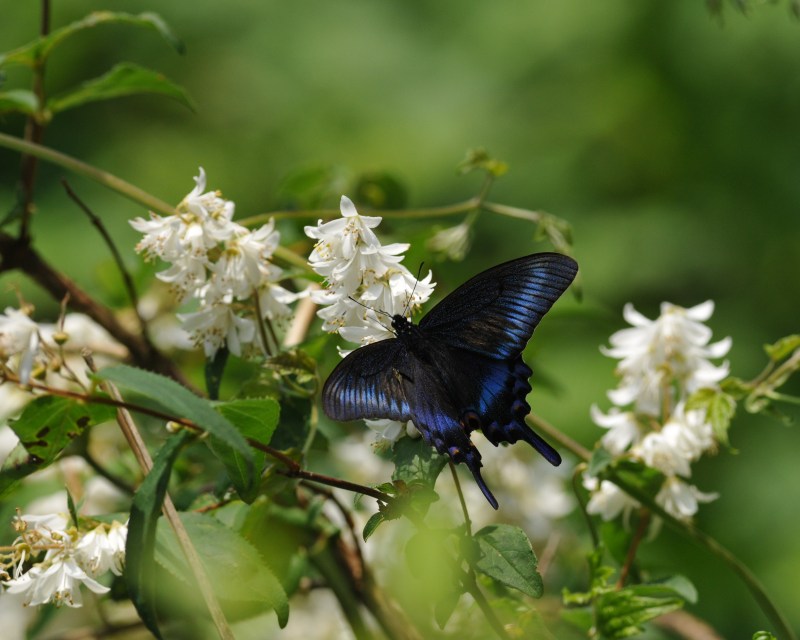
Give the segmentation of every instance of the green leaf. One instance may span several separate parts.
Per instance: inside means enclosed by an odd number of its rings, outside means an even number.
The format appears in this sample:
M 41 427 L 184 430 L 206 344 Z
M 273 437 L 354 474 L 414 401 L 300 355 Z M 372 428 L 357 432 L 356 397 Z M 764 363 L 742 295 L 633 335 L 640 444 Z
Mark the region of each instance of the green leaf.
M 154 546 L 158 519 L 165 496 L 172 467 L 182 447 L 192 438 L 188 431 L 181 431 L 168 438 L 157 453 L 151 469 L 134 496 L 130 515 L 126 545 L 126 565 L 124 576 L 131 600 L 146 627 L 160 640 L 162 637 L 158 627 L 156 611 Z
M 614 457 L 608 450 L 601 446 L 594 450 L 589 461 L 587 472 L 589 476 L 596 477 L 607 467 L 613 462 Z
M 445 594 L 434 603 L 434 618 L 440 629 L 444 629 L 445 626 L 455 610 L 462 595 L 460 592 L 454 591 Z
M 733 396 L 719 389 L 703 388 L 692 394 L 687 403 L 687 409 L 705 409 L 707 418 L 711 424 L 714 435 L 717 441 L 725 445 L 729 445 L 728 433 L 731 421 L 735 414 L 736 406 L 736 401 Z
M 779 640 L 773 634 L 767 631 L 758 631 L 753 635 L 752 640 Z
M 432 489 L 439 474 L 446 465 L 448 458 L 435 452 L 431 446 L 426 443 L 423 438 L 410 438 L 406 437 L 399 440 L 394 444 L 391 457 L 395 464 L 395 469 L 392 475 L 393 481 L 402 481 L 409 485 L 420 484 Z
M 13 90 L 0 92 L 0 113 L 13 112 L 17 112 L 29 115 L 35 115 L 39 107 L 37 96 L 32 91 L 19 89 L 20 90 Z
M 597 615 L 597 625 L 602 637 L 612 640 L 616 640 L 643 633 L 642 624 L 659 616 L 683 607 L 685 600 L 678 592 L 662 585 L 644 584 L 606 592 L 597 599 L 595 608 Z
M 485 171 L 490 175 L 495 178 L 499 177 L 506 173 L 508 169 L 507 163 L 492 158 L 484 148 L 469 149 L 465 158 L 458 167 L 458 172 L 463 175 L 476 170 L 481 170 Z
M 225 367 L 230 353 L 226 346 L 222 345 L 215 353 L 211 359 L 206 359 L 204 370 L 206 386 L 206 390 L 210 399 L 215 401 L 219 399 L 219 391 Z
M 280 407 L 277 401 L 271 398 L 241 399 L 217 405 L 216 408 L 242 435 L 267 445 L 270 441 L 279 421 Z M 258 494 L 258 477 L 265 464 L 265 453 L 251 449 L 253 463 L 250 467 L 240 452 L 219 439 L 212 437 L 209 443 L 216 456 L 222 461 L 234 486 L 242 499 L 249 504 Z
M 362 535 L 365 542 L 375 531 L 379 525 L 383 523 L 386 519 L 384 513 L 378 511 L 370 517 L 364 527 Z
M 475 534 L 482 555 L 475 564 L 475 569 L 508 586 L 517 589 L 534 598 L 540 598 L 543 592 L 542 579 L 537 570 L 538 562 L 528 538 L 521 528 L 505 524 L 486 526 Z
M 34 472 L 49 466 L 68 445 L 86 429 L 94 425 L 114 419 L 115 409 L 106 405 L 85 404 L 73 399 L 50 396 L 44 396 L 33 399 L 25 408 L 19 418 L 8 423 L 21 441 L 4 462 L 0 470 L 0 497 L 8 492 L 18 481 Z
M 773 362 L 778 362 L 789 356 L 793 352 L 800 347 L 800 334 L 794 334 L 782 338 L 776 342 L 770 345 L 764 345 L 765 352 Z
M 210 581 L 224 611 L 235 610 L 244 603 L 256 603 L 260 606 L 265 605 L 276 612 L 280 626 L 284 627 L 288 621 L 289 603 L 285 591 L 271 569 L 256 548 L 235 531 L 231 529 L 215 518 L 204 514 L 185 512 L 180 517 L 209 577 Z M 163 567 L 191 588 L 195 583 L 193 575 L 185 560 L 184 555 L 173 532 L 164 521 L 158 528 L 155 559 Z
M 253 452 L 240 432 L 215 409 L 210 402 L 197 396 L 170 378 L 137 368 L 121 365 L 101 370 L 95 374 L 97 378 L 108 381 L 145 397 L 156 403 L 172 416 L 188 419 L 211 435 L 227 445 L 238 453 L 252 475 L 254 465 Z
M 122 12 L 96 11 L 79 20 L 59 29 L 53 31 L 46 36 L 40 37 L 12 51 L 0 56 L 0 66 L 7 64 L 16 64 L 28 66 L 33 66 L 38 62 L 42 62 L 49 56 L 53 49 L 70 37 L 86 29 L 106 24 L 126 24 L 155 31 L 180 53 L 184 50 L 183 44 L 160 16 L 154 13 L 143 13 L 136 15 Z
M 176 100 L 191 110 L 195 109 L 188 95 L 183 88 L 167 79 L 163 74 L 131 63 L 120 63 L 103 75 L 83 83 L 78 87 L 54 97 L 47 101 L 47 111 L 54 114 L 92 102 L 101 101 L 127 96 L 147 93 L 164 95 Z

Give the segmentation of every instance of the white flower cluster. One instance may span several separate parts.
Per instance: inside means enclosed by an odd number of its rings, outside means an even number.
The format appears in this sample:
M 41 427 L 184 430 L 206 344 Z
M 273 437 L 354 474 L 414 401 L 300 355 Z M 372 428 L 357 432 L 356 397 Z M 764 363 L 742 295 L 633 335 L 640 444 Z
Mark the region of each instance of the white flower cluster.
M 608 430 L 601 440 L 605 449 L 615 456 L 629 456 L 663 473 L 666 479 L 656 498 L 657 503 L 676 518 L 689 519 L 697 512 L 699 503 L 712 501 L 717 495 L 702 492 L 686 481 L 691 475 L 691 464 L 715 446 L 712 428 L 704 409 L 686 410 L 686 402 L 692 393 L 702 388 L 713 388 L 728 375 L 728 364 L 714 365 L 709 361 L 726 355 L 731 346 L 730 337 L 710 345 L 712 331 L 704 324 L 713 314 L 714 302 L 708 301 L 688 309 L 667 303 L 661 305 L 661 315 L 655 320 L 648 320 L 629 304 L 624 307 L 623 317 L 634 327 L 618 331 L 610 337 L 611 348 L 602 348 L 603 354 L 620 359 L 616 372 L 621 378 L 618 387 L 607 394 L 614 405 L 606 414 L 593 405 L 590 416 L 597 425 Z M 586 476 L 583 484 L 593 493 L 587 510 L 608 520 L 639 505 L 611 482 Z
M 8 560 L 4 557 L 2 574 L 4 591 L 21 597 L 25 606 L 52 603 L 58 606 L 80 607 L 83 603 L 79 586 L 84 585 L 96 594 L 108 593 L 109 589 L 96 580 L 108 571 L 121 576 L 124 563 L 127 525 L 114 521 L 111 525 L 99 524 L 88 532 L 78 531 L 62 513 L 42 516 L 25 515 L 16 517 L 15 526 L 19 534 L 12 547 L 12 551 Z M 44 551 L 43 557 L 28 568 L 29 562 L 40 557 Z
M 308 261 L 314 271 L 326 279 L 326 289 L 311 292 L 312 300 L 323 307 L 317 314 L 324 320 L 323 329 L 330 332 L 336 332 L 349 342 L 365 345 L 394 336 L 390 326 L 391 316 L 410 314 L 431 297 L 435 285 L 430 270 L 425 278 L 418 280 L 401 262 L 409 244 L 395 243 L 383 246 L 373 230 L 380 224 L 382 218 L 359 215 L 352 201 L 342 195 L 340 206 L 342 217 L 328 222 L 318 221 L 317 226 L 305 226 L 306 235 L 317 241 Z M 405 432 L 406 426 L 394 421 L 381 420 L 366 422 L 388 440 L 395 440 Z M 389 314 L 379 318 L 378 313 Z
M 233 202 L 223 199 L 218 192 L 206 192 L 206 178 L 204 170 L 200 168 L 195 187 L 178 206 L 175 214 L 163 217 L 151 212 L 149 221 L 140 218 L 130 221 L 131 226 L 145 235 L 135 248 L 148 260 L 158 259 L 171 264 L 169 268 L 157 274 L 159 279 L 169 284 L 179 301 L 194 298 L 199 305 L 199 311 L 178 315 L 196 346 L 202 345 L 207 357 L 212 357 L 223 344 L 237 357 L 256 343 L 259 335 L 257 322 L 286 318 L 291 314 L 288 305 L 299 296 L 278 285 L 283 271 L 269 261 L 281 238 L 272 220 L 257 230 L 252 231 L 232 221 L 235 206 Z
M 8 307 L 0 316 L 0 366 L 4 375 L 0 379 L 0 425 L 20 412 L 34 396 L 26 386 L 34 380 L 59 388 L 67 388 L 79 383 L 88 383 L 81 352 L 88 348 L 96 357 L 97 362 L 122 360 L 127 356 L 127 350 L 112 338 L 109 334 L 86 315 L 74 313 L 66 314 L 57 324 L 37 323 L 30 317 L 31 307 L 26 305 L 23 311 Z

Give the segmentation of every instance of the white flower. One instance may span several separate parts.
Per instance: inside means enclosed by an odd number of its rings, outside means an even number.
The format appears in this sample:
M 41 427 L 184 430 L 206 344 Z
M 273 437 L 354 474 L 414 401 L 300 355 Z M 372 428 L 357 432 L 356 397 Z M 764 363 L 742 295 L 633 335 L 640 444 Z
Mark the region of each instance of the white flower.
M 402 422 L 394 420 L 384 419 L 376 419 L 374 420 L 365 420 L 366 425 L 377 434 L 380 440 L 393 443 L 403 436 L 407 435 L 411 437 L 419 437 L 420 434 L 412 421 Z
M 677 474 L 686 477 L 691 476 L 690 461 L 678 445 L 678 431 L 673 429 L 648 433 L 638 444 L 631 449 L 631 453 L 649 466 L 660 471 L 668 476 Z
M 229 305 L 222 304 L 213 304 L 196 312 L 177 315 L 183 324 L 184 330 L 188 332 L 195 344 L 202 344 L 207 357 L 212 357 L 224 342 L 232 354 L 240 357 L 243 352 L 243 347 L 252 343 L 256 336 L 256 326 L 253 320 L 249 318 L 238 316 Z
M 722 357 L 729 351 L 731 344 L 730 337 L 710 345 L 711 330 L 703 324 L 713 314 L 713 301 L 709 301 L 688 309 L 662 302 L 660 317 L 651 321 L 636 311 L 631 304 L 626 304 L 622 315 L 634 327 L 618 331 L 610 337 L 611 348 L 601 348 L 605 355 L 620 359 L 617 369 L 622 378 L 619 388 L 609 394 L 611 401 L 620 406 L 635 402 L 637 411 L 657 416 L 661 409 L 660 399 L 671 380 L 676 379 L 682 392 L 688 394 L 699 388 L 712 386 L 728 375 L 728 365 L 715 366 L 708 360 Z
M 0 316 L 0 360 L 7 362 L 12 358 L 16 356 L 15 368 L 20 380 L 23 384 L 27 383 L 32 372 L 35 359 L 39 351 L 40 340 L 39 327 L 27 314 L 22 311 L 9 307 Z
M 599 426 L 609 430 L 602 438 L 603 447 L 614 455 L 618 455 L 625 451 L 630 445 L 639 441 L 641 437 L 641 428 L 633 412 L 628 411 L 624 412 L 613 406 L 607 414 L 602 413 L 598 407 L 593 404 L 590 409 L 592 420 Z
M 145 235 L 135 249 L 149 260 L 157 258 L 172 264 L 168 269 L 157 274 L 158 278 L 170 284 L 180 300 L 191 294 L 205 282 L 209 265 L 209 251 L 233 236 L 241 227 L 231 221 L 234 210 L 234 203 L 221 198 L 218 192 L 203 193 L 206 183 L 205 172 L 200 167 L 200 175 L 195 178 L 196 186 L 177 207 L 175 214 L 163 217 L 151 212 L 149 221 L 138 217 L 130 222 L 131 226 Z
M 470 237 L 472 226 L 469 221 L 465 221 L 457 225 L 439 230 L 427 241 L 426 245 L 429 250 L 443 254 L 448 258 L 455 261 L 459 261 L 463 260 L 470 247 L 471 242 Z
M 72 555 L 62 554 L 51 561 L 35 565 L 21 576 L 6 582 L 6 587 L 9 593 L 23 595 L 24 604 L 35 606 L 51 602 L 57 606 L 66 605 L 70 607 L 79 607 L 83 604 L 79 587 L 82 583 L 95 593 L 101 594 L 108 592 L 109 588 L 102 585 L 89 576 L 78 564 Z
M 669 438 L 673 441 L 676 449 L 689 460 L 694 461 L 700 458 L 703 453 L 713 448 L 715 444 L 712 426 L 708 420 L 704 409 L 697 409 L 685 412 L 685 405 L 682 401 L 676 407 L 669 419 L 662 429 L 662 433 L 667 433 Z
M 622 513 L 628 514 L 632 509 L 639 507 L 639 503 L 628 495 L 613 483 L 607 480 L 600 481 L 596 478 L 584 474 L 583 482 L 584 487 L 592 493 L 587 506 L 587 513 L 594 515 L 600 515 L 604 521 L 612 520 Z
M 716 493 L 703 493 L 695 487 L 675 477 L 669 477 L 656 497 L 656 502 L 673 517 L 683 520 L 688 520 L 697 512 L 699 503 L 711 502 L 720 496 Z
M 430 297 L 434 286 L 431 282 L 432 274 L 418 280 L 400 263 L 409 245 L 397 243 L 383 246 L 373 230 L 381 223 L 381 217 L 360 216 L 351 201 L 344 195 L 341 200 L 341 218 L 305 228 L 306 235 L 317 240 L 308 262 L 315 272 L 326 277 L 327 289 L 311 292 L 312 299 L 323 307 L 317 314 L 324 320 L 323 329 L 340 333 L 346 340 L 363 345 L 393 336 L 390 326 L 392 316 L 409 314 Z
M 109 570 L 116 575 L 122 575 L 122 568 L 124 564 L 125 552 L 125 546 L 127 535 L 127 526 L 114 521 L 109 528 L 104 524 L 100 524 L 94 529 L 83 535 L 76 546 L 76 554 L 81 566 L 85 568 L 90 575 L 94 577 L 105 573 Z

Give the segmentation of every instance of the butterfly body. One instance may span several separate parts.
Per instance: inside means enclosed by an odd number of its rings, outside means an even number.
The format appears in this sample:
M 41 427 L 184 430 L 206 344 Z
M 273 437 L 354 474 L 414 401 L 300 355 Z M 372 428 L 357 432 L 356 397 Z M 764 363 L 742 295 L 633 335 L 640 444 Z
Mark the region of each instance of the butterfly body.
M 428 444 L 457 463 L 465 463 L 493 508 L 499 505 L 481 477 L 481 455 L 470 439 L 471 432 L 480 429 L 491 443 L 526 441 L 554 465 L 561 463 L 560 455 L 523 421 L 531 409 L 525 398 L 531 389 L 528 379 L 532 370 L 522 361 L 521 353 L 542 316 L 570 284 L 578 269 L 573 259 L 554 253 L 541 253 L 504 263 L 475 276 L 444 299 L 416 325 L 401 315 L 392 317 L 392 326 L 397 336 L 360 348 L 348 355 L 330 375 L 323 389 L 323 409 L 330 418 L 341 420 L 385 418 L 413 422 Z

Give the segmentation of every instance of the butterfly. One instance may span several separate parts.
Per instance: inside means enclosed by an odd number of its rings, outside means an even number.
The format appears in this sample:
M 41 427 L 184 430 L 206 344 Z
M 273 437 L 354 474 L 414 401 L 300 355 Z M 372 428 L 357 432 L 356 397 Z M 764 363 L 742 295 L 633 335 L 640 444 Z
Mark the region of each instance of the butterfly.
M 322 408 L 329 418 L 340 421 L 360 419 L 389 419 L 412 422 L 435 451 L 467 466 L 488 502 L 497 510 L 498 503 L 481 476 L 481 455 L 470 439 L 471 432 L 479 429 L 493 445 L 526 441 L 556 467 L 562 461 L 558 452 L 528 426 L 524 420 L 531 408 L 525 398 L 532 388 L 528 380 L 533 371 L 523 362 L 521 354 L 539 322 L 575 278 L 579 266 L 572 258 L 556 253 L 537 253 L 500 264 L 476 275 L 449 294 L 422 318 L 417 326 L 401 314 L 392 316 L 391 325 L 396 336 L 358 348 L 345 357 L 327 378 L 322 391 Z

